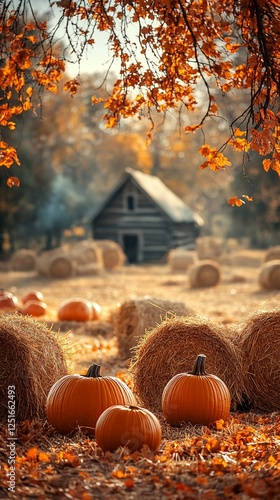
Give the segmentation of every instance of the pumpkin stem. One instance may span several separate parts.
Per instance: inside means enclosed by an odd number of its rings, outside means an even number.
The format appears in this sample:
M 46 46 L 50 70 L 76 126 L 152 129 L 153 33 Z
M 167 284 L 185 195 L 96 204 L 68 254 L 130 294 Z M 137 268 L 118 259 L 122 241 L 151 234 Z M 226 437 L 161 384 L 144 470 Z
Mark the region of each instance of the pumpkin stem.
M 100 365 L 94 364 L 91 366 L 90 366 L 86 374 L 85 373 L 85 377 L 90 377 L 94 378 L 101 377 L 100 370 Z
M 193 370 L 190 374 L 200 376 L 207 375 L 207 373 L 205 370 L 205 364 L 206 356 L 203 354 L 199 354 L 195 362 Z

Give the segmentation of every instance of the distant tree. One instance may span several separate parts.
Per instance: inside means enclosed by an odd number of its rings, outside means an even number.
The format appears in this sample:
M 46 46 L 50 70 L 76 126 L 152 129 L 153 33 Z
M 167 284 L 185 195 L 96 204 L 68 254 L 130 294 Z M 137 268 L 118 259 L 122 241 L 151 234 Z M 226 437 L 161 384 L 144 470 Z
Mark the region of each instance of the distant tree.
M 145 0 L 128 1 L 80 0 L 49 0 L 49 9 L 52 5 L 57 8 L 58 16 L 51 28 L 36 15 L 36 0 L 21 0 L 17 2 L 5 0 L 0 5 L 1 28 L 0 49 L 2 64 L 0 75 L 2 93 L 0 126 L 14 128 L 14 116 L 32 109 L 34 89 L 40 87 L 56 93 L 58 81 L 62 78 L 67 58 L 74 54 L 79 62 L 88 46 L 94 45 L 97 32 L 108 33 L 108 46 L 111 56 L 110 64 L 118 60 L 119 73 L 111 91 L 107 96 L 100 97 L 93 91 L 92 104 L 102 103 L 105 108 L 106 127 L 115 127 L 122 118 L 147 116 L 152 124 L 146 138 L 151 139 L 156 115 L 160 113 L 166 113 L 171 109 L 195 111 L 196 121 L 183 127 L 186 133 L 202 130 L 208 119 L 220 116 L 217 92 L 226 95 L 238 90 L 247 91 L 247 99 L 242 110 L 238 107 L 237 114 L 229 124 L 228 139 L 217 148 L 205 143 L 199 149 L 205 160 L 200 167 L 218 171 L 226 169 L 231 163 L 224 153 L 227 145 L 246 155 L 250 149 L 263 156 L 262 167 L 265 171 L 274 170 L 280 176 L 280 117 L 279 104 L 280 82 L 280 17 L 279 0 L 230 0 L 223 2 L 215 0 L 156 0 L 152 2 Z M 7 167 L 19 162 L 16 149 L 1 141 L 1 165 Z M 65 52 L 57 49 L 57 30 L 64 25 L 66 44 Z M 80 82 L 78 77 L 65 83 L 64 90 L 73 95 L 79 90 Z M 248 197 L 240 198 L 236 196 L 231 198 L 231 204 L 240 206 Z M 19 100 L 16 105 L 10 105 L 11 95 Z M 18 182 L 16 178 L 10 177 L 7 184 L 12 185 Z M 19 22 L 22 17 L 26 21 L 22 27 Z

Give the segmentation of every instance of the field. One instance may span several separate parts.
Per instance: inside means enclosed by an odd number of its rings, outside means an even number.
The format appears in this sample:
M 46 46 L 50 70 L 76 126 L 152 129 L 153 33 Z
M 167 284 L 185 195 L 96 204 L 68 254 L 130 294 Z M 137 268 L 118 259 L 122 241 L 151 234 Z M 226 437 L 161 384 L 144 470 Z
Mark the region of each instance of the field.
M 162 444 L 157 452 L 152 452 L 147 448 L 131 453 L 125 448 L 120 448 L 114 453 L 103 453 L 94 440 L 81 432 L 68 436 L 59 435 L 45 420 L 28 421 L 18 424 L 16 447 L 16 493 L 8 492 L 9 450 L 7 443 L 7 429 L 2 424 L 0 440 L 1 465 L 0 498 L 77 499 L 138 499 L 142 497 L 153 499 L 268 499 L 280 499 L 280 412 L 268 413 L 238 411 L 232 412 L 228 421 L 215 423 L 210 427 L 188 425 L 180 428 L 170 428 L 159 414 L 163 435 Z M 210 288 L 190 289 L 187 272 L 172 272 L 167 264 L 157 265 L 127 265 L 121 269 L 90 277 L 75 277 L 65 280 L 52 280 L 38 276 L 32 272 L 0 272 L 0 287 L 13 292 L 20 300 L 27 291 L 36 289 L 42 292 L 48 307 L 48 312 L 43 321 L 66 337 L 73 348 L 71 367 L 72 373 L 84 373 L 92 362 L 100 364 L 104 375 L 118 375 L 130 384 L 127 372 L 129 361 L 120 355 L 114 333 L 112 318 L 117 307 L 129 298 L 137 298 L 147 296 L 183 302 L 198 314 L 224 325 L 233 325 L 251 313 L 269 304 L 273 307 L 278 307 L 280 294 L 276 291 L 265 291 L 260 289 L 257 278 L 259 265 L 263 257 L 260 252 L 245 253 L 233 263 L 223 263 L 222 268 L 222 278 L 219 285 Z M 86 323 L 62 324 L 57 322 L 57 310 L 61 301 L 71 297 L 82 297 L 98 302 L 103 310 L 100 321 Z

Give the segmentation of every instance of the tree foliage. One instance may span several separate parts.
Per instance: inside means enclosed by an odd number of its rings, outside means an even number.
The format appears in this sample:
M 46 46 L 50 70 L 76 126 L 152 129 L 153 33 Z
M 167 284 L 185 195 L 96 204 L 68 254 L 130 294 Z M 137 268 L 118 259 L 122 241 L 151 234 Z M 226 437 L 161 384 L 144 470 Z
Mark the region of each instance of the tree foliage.
M 0 69 L 1 89 L 1 127 L 15 128 L 15 116 L 25 111 L 32 111 L 34 88 L 55 92 L 65 70 L 65 61 L 74 55 L 80 63 L 86 47 L 94 45 L 99 31 L 108 33 L 109 67 L 118 62 L 118 75 L 109 94 L 99 97 L 93 89 L 92 105 L 102 103 L 105 109 L 103 117 L 107 127 L 115 127 L 122 118 L 148 116 L 151 124 L 147 137 L 151 139 L 157 113 L 165 114 L 171 109 L 177 110 L 179 114 L 186 110 L 193 113 L 195 119 L 183 126 L 186 134 L 202 129 L 209 118 L 214 117 L 218 120 L 220 116 L 218 95 L 226 95 L 239 90 L 246 90 L 248 99 L 244 107 L 228 124 L 228 138 L 217 148 L 207 144 L 202 145 L 200 152 L 204 159 L 200 167 L 220 171 L 232 166 L 224 150 L 229 146 L 246 156 L 249 150 L 257 151 L 263 158 L 262 166 L 265 171 L 274 170 L 280 176 L 280 116 L 279 103 L 280 81 L 280 8 L 278 0 L 229 0 L 225 3 L 217 0 L 135 0 L 63 0 L 49 1 L 49 8 L 55 7 L 58 13 L 55 23 L 50 27 L 46 21 L 40 21 L 35 10 L 36 2 L 25 0 L 14 2 L 8 0 L 1 3 L 1 32 L 0 47 L 2 64 Z M 3 140 L 0 142 L 1 154 L 1 165 L 9 168 L 14 163 L 20 163 L 16 150 Z M 79 75 L 65 83 L 64 90 L 73 95 L 80 89 Z M 63 26 L 66 46 L 63 52 L 57 41 L 58 29 Z M 230 199 L 232 204 L 240 205 L 242 201 L 238 197 Z M 12 185 L 16 180 L 8 180 Z

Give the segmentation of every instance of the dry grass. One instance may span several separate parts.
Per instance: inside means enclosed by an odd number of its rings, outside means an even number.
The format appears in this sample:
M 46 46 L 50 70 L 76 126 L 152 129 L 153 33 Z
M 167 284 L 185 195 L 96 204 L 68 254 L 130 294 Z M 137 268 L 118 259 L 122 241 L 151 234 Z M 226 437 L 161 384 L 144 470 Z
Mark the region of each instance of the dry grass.
M 14 314 L 4 314 L 0 316 L 0 364 L 1 368 L 0 399 L 0 420 L 5 423 L 8 413 L 8 396 L 7 392 L 9 385 L 14 387 L 16 402 L 16 411 L 15 416 L 18 421 L 45 416 L 45 404 L 48 392 L 53 383 L 67 373 L 67 355 L 66 342 L 42 323 L 16 313 Z
M 233 406 L 242 401 L 243 389 L 243 383 L 241 356 L 239 349 L 234 346 L 230 338 L 231 334 L 222 326 L 200 316 L 191 316 L 193 317 L 175 318 L 164 321 L 144 336 L 135 349 L 135 355 L 130 370 L 132 375 L 133 389 L 141 404 L 153 411 L 161 411 L 161 398 L 163 390 L 168 381 L 176 374 L 191 371 L 195 360 L 198 354 L 205 354 L 207 358 L 206 363 L 207 372 L 215 375 L 222 379 L 228 387 L 232 398 Z
M 245 391 L 250 407 L 270 412 L 280 410 L 280 372 L 279 368 L 280 348 L 280 307 L 267 310 L 259 310 L 252 313 L 239 324 L 235 341 L 243 355 L 243 369 L 244 375 Z

